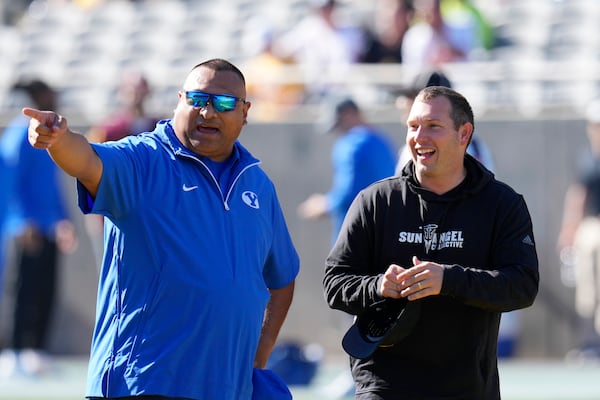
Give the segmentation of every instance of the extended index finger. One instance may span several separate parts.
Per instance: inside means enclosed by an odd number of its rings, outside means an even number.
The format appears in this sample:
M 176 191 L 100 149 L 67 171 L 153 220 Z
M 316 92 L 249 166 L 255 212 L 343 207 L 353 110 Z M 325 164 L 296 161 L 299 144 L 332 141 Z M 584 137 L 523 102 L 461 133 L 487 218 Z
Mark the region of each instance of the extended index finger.
M 22 114 L 28 117 L 33 118 L 40 120 L 39 119 L 43 118 L 44 114 L 44 112 L 33 108 L 26 107 L 22 109 Z
M 58 118 L 57 114 L 51 111 L 43 111 L 32 108 L 26 107 L 22 109 L 22 114 L 33 119 L 39 121 L 40 125 L 43 125 L 49 128 L 54 128 L 52 127 L 58 126 Z

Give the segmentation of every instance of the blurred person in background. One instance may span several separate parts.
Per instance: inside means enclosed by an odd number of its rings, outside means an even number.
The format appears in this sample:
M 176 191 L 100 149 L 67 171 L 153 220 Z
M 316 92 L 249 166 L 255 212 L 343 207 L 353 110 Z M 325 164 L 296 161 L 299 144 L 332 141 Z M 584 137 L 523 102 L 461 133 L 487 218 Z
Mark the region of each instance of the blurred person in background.
M 252 116 L 259 121 L 270 121 L 283 119 L 296 110 L 295 106 L 304 102 L 305 90 L 301 75 L 296 76 L 290 75 L 290 71 L 295 70 L 286 68 L 294 65 L 294 63 L 283 59 L 274 52 L 275 32 L 269 21 L 259 17 L 255 17 L 246 23 L 242 37 L 242 47 L 245 53 L 242 67 L 245 72 L 248 81 L 247 88 L 248 97 L 255 101 Z
M 0 15 L 2 18 L 2 24 L 14 26 L 18 25 L 22 17 L 26 14 L 29 7 L 33 0 L 4 0 L 0 2 L 0 6 L 1 10 Z
M 35 376 L 48 370 L 50 360 L 46 350 L 48 335 L 56 301 L 60 254 L 73 252 L 77 244 L 74 226 L 70 219 L 62 181 L 63 174 L 55 165 L 47 153 L 37 151 L 28 144 L 28 118 L 20 114 L 9 123 L 0 139 L 0 153 L 9 177 L 8 186 L 3 189 L 8 196 L 7 220 L 4 226 L 4 234 L 11 242 L 15 250 L 16 281 L 9 295 L 13 296 L 12 331 L 7 347 L 1 355 L 3 368 L 2 372 L 5 376 L 20 375 Z M 57 110 L 57 93 L 44 81 L 35 79 L 16 83 L 12 90 L 26 93 L 32 106 L 46 110 Z
M 586 114 L 586 132 L 591 151 L 591 155 L 586 162 L 576 181 L 569 186 L 565 195 L 562 223 L 557 242 L 557 248 L 562 259 L 569 255 L 574 258 L 565 261 L 572 263 L 575 291 L 575 308 L 580 319 L 579 330 L 578 347 L 567 356 L 574 357 L 600 359 L 600 100 L 594 100 L 588 107 Z
M 140 70 L 128 70 L 122 74 L 118 88 L 118 108 L 115 113 L 110 115 L 90 128 L 86 134 L 89 141 L 99 143 L 110 141 L 116 141 L 124 137 L 154 130 L 155 125 L 162 118 L 156 115 L 147 114 L 147 102 L 151 94 L 151 89 L 148 79 Z M 103 217 L 96 215 L 84 215 L 84 221 L 85 227 L 91 242 L 97 266 L 100 267 L 102 257 L 103 235 Z
M 404 36 L 402 47 L 402 62 L 406 65 L 418 67 L 436 66 L 444 63 L 469 61 L 470 52 L 478 46 L 477 37 L 478 33 L 475 26 L 471 25 L 464 26 L 454 25 L 445 20 L 441 10 L 440 0 L 414 0 L 415 14 L 414 21 Z
M 4 283 L 4 271 L 6 263 L 6 242 L 4 236 L 5 229 L 4 225 L 6 221 L 7 217 L 9 202 L 9 192 L 5 189 L 10 187 L 11 172 L 5 162 L 4 158 L 0 156 L 0 187 L 5 188 L 0 191 L 0 303 L 2 303 Z
M 467 36 L 474 39 L 474 50 L 492 50 L 496 45 L 496 33 L 494 28 L 484 13 L 470 0 L 441 0 L 441 11 L 444 18 L 451 26 L 458 30 L 462 29 Z
M 331 158 L 333 173 L 333 185 L 327 193 L 315 193 L 311 195 L 298 206 L 298 213 L 300 217 L 307 219 L 316 219 L 331 215 L 332 221 L 332 243 L 336 238 L 348 208 L 358 192 L 377 180 L 393 175 L 396 161 L 394 147 L 385 134 L 367 123 L 362 111 L 352 99 L 347 98 L 341 100 L 330 109 L 324 111 L 329 115 L 327 125 L 324 130 L 338 135 L 331 153 Z
M 116 112 L 90 128 L 86 135 L 91 142 L 99 143 L 107 141 L 115 141 L 127 136 L 149 131 L 153 130 L 156 124 L 162 117 L 147 114 L 146 103 L 151 94 L 151 87 L 145 75 L 141 71 L 131 70 L 123 73 L 118 89 L 118 108 Z
M 330 216 L 332 222 L 331 243 L 335 242 L 349 206 L 360 191 L 376 181 L 393 175 L 396 161 L 395 148 L 384 132 L 368 124 L 362 111 L 352 98 L 344 98 L 334 104 L 324 103 L 324 117 L 319 126 L 323 132 L 337 135 L 331 154 L 333 177 L 332 185 L 327 193 L 313 193 L 298 206 L 297 212 L 301 218 L 313 220 Z M 327 393 L 343 396 L 353 393 L 354 385 L 348 369 L 329 384 L 326 389 Z M 343 314 L 340 324 L 343 330 L 351 324 L 351 317 Z
M 362 27 L 355 21 L 343 19 L 342 9 L 349 7 L 338 0 L 310 0 L 309 4 L 311 8 L 309 14 L 288 30 L 283 32 L 277 37 L 273 48 L 277 56 L 288 62 L 297 63 L 303 69 L 305 76 L 307 100 L 318 102 L 334 91 L 336 84 L 332 82 L 347 70 L 348 66 L 359 61 L 360 56 L 364 51 L 364 33 Z
M 414 12 L 412 0 L 377 0 L 375 4 L 373 25 L 365 30 L 366 35 L 365 42 L 365 48 L 360 57 L 360 62 L 365 63 L 402 63 L 402 45 L 403 39 L 413 17 Z

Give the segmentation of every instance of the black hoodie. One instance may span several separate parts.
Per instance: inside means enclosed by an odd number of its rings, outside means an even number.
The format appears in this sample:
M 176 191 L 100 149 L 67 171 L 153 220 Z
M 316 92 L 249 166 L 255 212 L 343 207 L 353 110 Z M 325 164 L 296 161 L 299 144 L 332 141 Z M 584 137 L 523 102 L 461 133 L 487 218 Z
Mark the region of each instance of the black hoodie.
M 412 266 L 412 256 L 446 265 L 440 295 L 421 298 L 421 314 L 416 326 L 410 334 L 392 347 L 379 348 L 369 359 L 351 359 L 352 372 L 357 384 L 356 394 L 375 392 L 386 399 L 436 399 L 493 400 L 500 399 L 497 355 L 498 330 L 501 313 L 531 306 L 537 294 L 539 279 L 537 257 L 530 214 L 523 198 L 507 185 L 496 180 L 491 172 L 470 156 L 465 155 L 467 175 L 463 182 L 449 192 L 439 195 L 420 187 L 414 175 L 412 160 L 403 170 L 401 175 L 380 181 L 363 190 L 355 199 L 348 212 L 339 236 L 327 259 L 323 283 L 328 304 L 333 308 L 358 316 L 370 304 L 382 299 L 377 291 L 384 272 L 393 263 L 408 268 Z

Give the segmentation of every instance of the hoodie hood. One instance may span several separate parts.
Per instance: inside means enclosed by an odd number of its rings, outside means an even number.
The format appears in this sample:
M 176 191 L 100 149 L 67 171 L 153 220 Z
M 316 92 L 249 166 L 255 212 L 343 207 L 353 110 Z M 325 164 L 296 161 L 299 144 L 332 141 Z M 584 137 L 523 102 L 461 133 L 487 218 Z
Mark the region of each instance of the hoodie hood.
M 414 172 L 414 164 L 412 160 L 409 161 L 403 170 L 401 176 L 406 182 L 406 190 L 415 194 L 418 201 L 419 216 L 424 226 L 428 224 L 436 227 L 436 229 L 444 229 L 446 224 L 446 218 L 449 212 L 455 205 L 464 200 L 474 196 L 483 190 L 486 185 L 493 181 L 493 174 L 472 156 L 466 154 L 464 160 L 464 164 L 467 170 L 465 178 L 461 183 L 449 191 L 440 195 L 421 187 Z M 429 242 L 425 242 L 425 250 L 428 254 L 430 244 Z M 405 197 L 408 192 L 404 192 Z
M 458 186 L 443 194 L 439 195 L 428 190 L 420 186 L 415 174 L 413 160 L 410 160 L 403 169 L 400 176 L 406 180 L 409 190 L 417 195 L 424 200 L 430 202 L 451 202 L 471 196 L 480 192 L 488 184 L 493 180 L 494 176 L 492 172 L 487 169 L 471 155 L 465 153 L 464 164 L 467 171 L 465 179 Z

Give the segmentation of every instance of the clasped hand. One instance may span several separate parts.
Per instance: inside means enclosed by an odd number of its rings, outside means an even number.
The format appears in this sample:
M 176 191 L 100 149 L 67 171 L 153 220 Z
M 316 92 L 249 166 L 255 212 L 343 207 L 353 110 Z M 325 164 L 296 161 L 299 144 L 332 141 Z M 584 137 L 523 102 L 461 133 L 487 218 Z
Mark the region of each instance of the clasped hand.
M 413 266 L 409 268 L 404 268 L 395 264 L 391 264 L 384 274 L 379 291 L 383 297 L 394 298 L 406 298 L 411 301 L 433 295 L 437 295 L 441 292 L 444 270 L 444 266 L 437 263 L 426 261 L 421 261 L 415 256 L 413 256 Z

